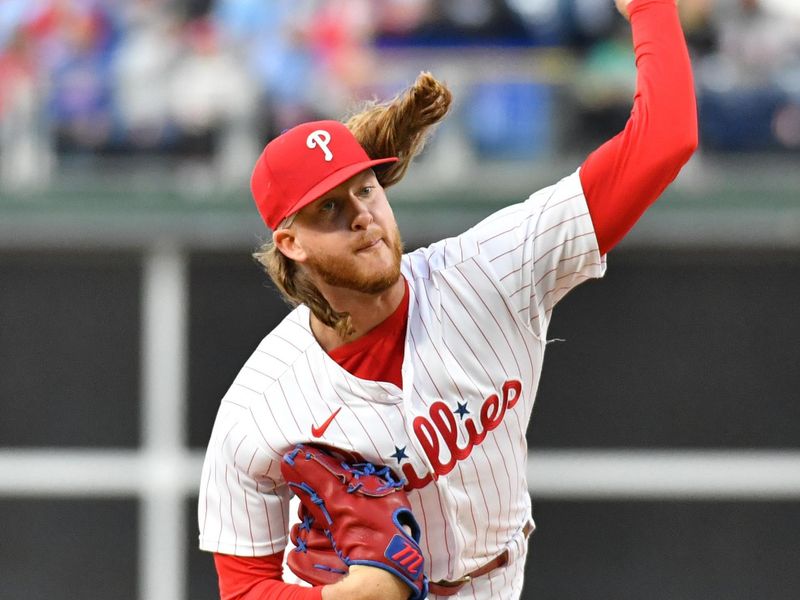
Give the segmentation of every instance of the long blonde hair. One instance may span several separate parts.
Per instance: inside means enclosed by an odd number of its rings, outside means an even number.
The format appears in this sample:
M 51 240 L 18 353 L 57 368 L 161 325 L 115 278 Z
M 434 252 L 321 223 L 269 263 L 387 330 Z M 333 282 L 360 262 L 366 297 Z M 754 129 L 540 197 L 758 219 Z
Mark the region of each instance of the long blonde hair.
M 398 157 L 399 161 L 375 170 L 378 181 L 385 188 L 398 183 L 406 173 L 411 162 L 422 150 L 431 132 L 431 128 L 446 116 L 452 101 L 452 94 L 446 85 L 436 79 L 429 72 L 422 72 L 411 86 L 391 100 L 383 102 L 370 102 L 344 122 L 364 149 L 370 158 Z M 326 325 L 335 329 L 339 337 L 346 337 L 352 330 L 350 314 L 335 311 L 311 281 L 306 272 L 296 263 L 281 253 L 270 240 L 262 246 L 252 255 L 264 268 L 286 301 L 293 306 L 305 303 L 317 318 Z

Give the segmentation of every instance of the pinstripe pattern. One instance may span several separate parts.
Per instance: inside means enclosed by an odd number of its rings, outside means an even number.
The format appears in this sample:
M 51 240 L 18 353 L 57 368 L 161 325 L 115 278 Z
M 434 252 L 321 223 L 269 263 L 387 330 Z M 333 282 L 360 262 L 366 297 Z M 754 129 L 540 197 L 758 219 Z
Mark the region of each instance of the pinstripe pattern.
M 465 233 L 404 256 L 401 267 L 410 291 L 402 390 L 390 383 L 361 380 L 344 371 L 323 352 L 310 333 L 308 308 L 299 307 L 265 338 L 239 373 L 221 404 L 204 465 L 198 510 L 201 549 L 251 556 L 281 551 L 287 543 L 288 494 L 280 479 L 278 464 L 282 453 L 298 442 L 312 442 L 311 429 L 341 407 L 322 441 L 400 470 L 409 479 L 409 497 L 422 529 L 422 543 L 431 580 L 453 579 L 476 569 L 508 547 L 513 562 L 464 588 L 459 598 L 515 598 L 520 594 L 526 544 L 520 529 L 530 517 L 531 506 L 524 474 L 527 451 L 525 435 L 539 379 L 551 310 L 568 291 L 588 278 L 603 276 L 604 267 L 576 172 L 555 185 L 535 193 L 526 201 L 499 211 Z

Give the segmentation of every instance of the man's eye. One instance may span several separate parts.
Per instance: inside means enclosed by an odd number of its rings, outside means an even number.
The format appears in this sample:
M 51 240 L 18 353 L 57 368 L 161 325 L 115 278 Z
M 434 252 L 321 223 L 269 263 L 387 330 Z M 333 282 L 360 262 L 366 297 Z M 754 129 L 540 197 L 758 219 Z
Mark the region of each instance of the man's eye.
M 362 189 L 361 193 L 366 196 L 370 195 L 374 189 L 374 186 L 364 186 Z
M 329 212 L 333 211 L 336 207 L 336 203 L 333 199 L 329 201 L 325 202 L 320 206 L 320 210 L 324 212 Z

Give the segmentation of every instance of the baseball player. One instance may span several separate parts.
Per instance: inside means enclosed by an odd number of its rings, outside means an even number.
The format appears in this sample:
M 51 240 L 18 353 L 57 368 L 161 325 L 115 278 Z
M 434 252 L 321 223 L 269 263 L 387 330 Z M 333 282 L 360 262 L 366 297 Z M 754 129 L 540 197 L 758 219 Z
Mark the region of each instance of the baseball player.
M 344 124 L 332 120 L 300 124 L 268 143 L 257 162 L 250 182 L 256 205 L 273 238 L 256 255 L 294 309 L 257 347 L 222 400 L 203 467 L 198 510 L 201 549 L 214 553 L 222 599 L 408 598 L 412 590 L 388 570 L 357 565 L 334 584 L 305 587 L 283 582 L 282 562 L 290 526 L 289 489 L 280 469 L 287 453 L 298 444 L 323 444 L 390 467 L 405 480 L 405 492 L 416 520 L 430 597 L 519 599 L 528 541 L 533 525 L 525 466 L 527 451 L 525 435 L 540 376 L 551 312 L 560 299 L 581 282 L 604 275 L 605 257 L 674 178 L 697 146 L 696 112 L 690 64 L 674 0 L 617 0 L 618 9 L 631 23 L 637 70 L 637 88 L 629 121 L 622 132 L 589 155 L 578 170 L 520 203 L 504 208 L 462 234 L 406 254 L 384 189 L 400 180 L 430 129 L 447 114 L 451 92 L 428 74 L 422 74 L 408 90 L 390 102 L 371 106 Z

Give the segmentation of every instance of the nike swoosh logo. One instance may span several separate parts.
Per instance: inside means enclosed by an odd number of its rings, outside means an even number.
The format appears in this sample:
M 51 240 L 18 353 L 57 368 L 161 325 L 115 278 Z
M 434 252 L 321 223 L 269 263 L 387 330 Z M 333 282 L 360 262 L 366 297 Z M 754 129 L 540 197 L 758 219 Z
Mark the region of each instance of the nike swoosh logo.
M 322 437 L 324 433 L 328 427 L 341 410 L 341 406 L 326 419 L 324 423 L 318 427 L 312 425 L 311 432 L 313 437 Z

